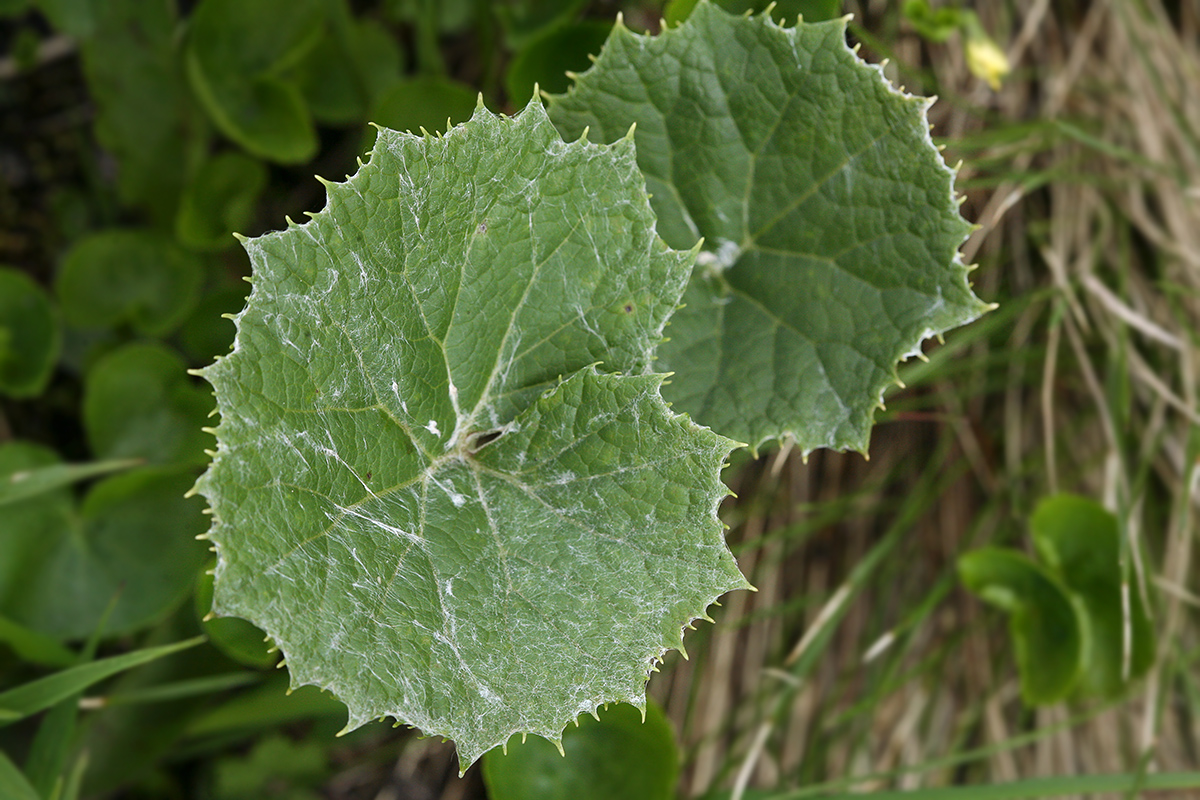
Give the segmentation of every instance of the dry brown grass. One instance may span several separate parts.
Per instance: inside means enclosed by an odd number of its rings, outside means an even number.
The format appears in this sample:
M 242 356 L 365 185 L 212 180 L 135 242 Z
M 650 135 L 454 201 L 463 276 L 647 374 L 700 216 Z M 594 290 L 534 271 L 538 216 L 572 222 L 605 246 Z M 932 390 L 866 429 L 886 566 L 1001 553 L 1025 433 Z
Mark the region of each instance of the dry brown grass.
M 966 158 L 960 180 L 969 196 L 963 212 L 982 226 L 963 249 L 984 267 L 974 274 L 981 297 L 1006 303 L 988 330 L 951 333 L 946 363 L 893 402 L 873 441 L 869 463 L 855 455 L 777 456 L 743 468 L 734 487 L 745 503 L 730 532 L 744 570 L 760 592 L 730 594 L 714 626 L 688 637 L 691 661 L 674 660 L 650 685 L 685 739 L 685 791 L 698 796 L 711 786 L 781 788 L 921 766 L 921 770 L 862 781 L 856 789 L 994 782 L 1035 776 L 1200 769 L 1196 691 L 1192 679 L 1200 591 L 1192 554 L 1197 483 L 1197 333 L 1200 329 L 1200 1 L 1183 0 L 1171 14 L 1157 1 L 975 3 L 985 28 L 1007 43 L 1015 73 L 998 94 L 967 73 L 960 46 L 926 44 L 908 30 L 886 33 L 898 82 L 935 86 L 944 99 L 931 112 L 936 135 L 950 142 L 948 156 Z M 1086 706 L 1022 709 L 1003 621 L 958 589 L 952 571 L 956 555 L 983 542 L 1023 545 L 1025 521 L 1037 499 L 1059 489 L 1088 494 L 1118 513 L 1130 544 L 1131 590 L 1149 594 L 1160 639 L 1160 663 L 1123 701 L 1106 710 Z M 864 2 L 856 10 L 865 31 L 897 17 L 891 4 Z M 936 761 L 976 748 L 993 748 L 985 757 L 942 767 Z

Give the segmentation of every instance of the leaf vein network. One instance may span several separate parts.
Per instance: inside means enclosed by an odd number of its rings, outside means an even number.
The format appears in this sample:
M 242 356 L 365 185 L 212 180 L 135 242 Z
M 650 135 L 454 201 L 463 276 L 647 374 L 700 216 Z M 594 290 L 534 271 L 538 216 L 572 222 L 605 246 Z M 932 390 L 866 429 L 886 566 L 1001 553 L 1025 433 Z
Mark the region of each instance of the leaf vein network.
M 466 429 L 472 426 L 485 406 L 493 400 L 490 393 L 501 372 L 501 368 L 509 339 L 516 327 L 516 319 L 528 300 L 542 268 L 554 257 L 571 238 L 582 223 L 582 218 L 577 218 L 563 237 L 543 259 L 534 261 L 534 267 L 521 297 L 515 305 L 498 348 L 496 358 L 480 396 L 465 422 Z M 529 216 L 532 247 L 536 248 L 538 239 L 534 236 L 533 209 L 529 209 Z

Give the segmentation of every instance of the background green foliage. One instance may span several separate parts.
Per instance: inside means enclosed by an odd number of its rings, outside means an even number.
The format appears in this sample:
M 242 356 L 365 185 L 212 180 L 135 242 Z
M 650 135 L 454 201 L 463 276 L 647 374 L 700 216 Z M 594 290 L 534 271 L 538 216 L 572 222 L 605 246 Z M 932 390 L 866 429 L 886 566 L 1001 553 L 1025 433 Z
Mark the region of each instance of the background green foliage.
M 977 784 L 1043 773 L 1133 772 L 1134 778 L 1058 786 L 1058 791 L 1128 790 L 1145 771 L 1195 768 L 1195 720 L 1200 717 L 1190 494 L 1196 484 L 1194 224 L 1199 128 L 1193 103 L 1197 3 L 1045 4 L 918 3 L 888 5 L 795 0 L 775 5 L 775 18 L 860 13 L 851 34 L 913 92 L 941 95 L 935 132 L 966 165 L 967 217 L 985 225 L 967 251 L 982 262 L 983 296 L 1005 308 L 902 372 L 910 390 L 890 401 L 868 465 L 819 453 L 806 465 L 782 451 L 727 472 L 743 502 L 725 515 L 739 559 L 760 594 L 730 601 L 715 630 L 688 634 L 692 662 L 671 661 L 653 684 L 683 757 L 678 792 L 722 796 L 756 785 L 770 796 L 818 796 L 851 787 Z M 345 708 L 310 688 L 285 696 L 287 682 L 253 626 L 234 620 L 207 620 L 203 502 L 183 496 L 206 461 L 209 389 L 187 373 L 228 349 L 250 268 L 231 233 L 259 234 L 325 203 L 313 172 L 341 178 L 375 137 L 367 121 L 405 130 L 441 130 L 468 117 L 481 90 L 490 109 L 515 111 L 534 85 L 559 93 L 605 37 L 618 9 L 638 32 L 687 17 L 692 1 L 445 0 L 259 2 L 128 0 L 6 0 L 0 3 L 0 229 L 0 797 L 368 797 L 384 786 L 484 796 L 479 769 L 458 783 L 451 753 L 437 742 L 375 725 L 337 740 Z M 1077 628 L 1109 631 L 1037 643 L 963 595 L 955 565 L 971 586 L 1004 584 L 983 598 L 1047 614 L 1067 603 Z M 995 96 L 963 67 L 961 41 L 984 30 L 1013 45 L 1021 71 Z M 1151 675 L 1131 691 L 1114 660 L 1114 581 L 1132 598 L 1130 676 Z M 1058 534 L 1076 521 L 1104 539 L 1105 560 L 1094 569 Z M 1093 508 L 1034 511 L 1059 486 L 1104 497 L 1111 519 Z M 1067 657 L 1074 671 L 1051 691 L 1030 693 L 1027 676 Z M 986 544 L 991 563 L 973 572 L 966 552 Z M 1028 702 L 1071 696 L 1073 704 L 1030 710 Z M 1087 646 L 1110 653 L 1078 668 Z M 767 5 L 730 0 L 731 11 Z

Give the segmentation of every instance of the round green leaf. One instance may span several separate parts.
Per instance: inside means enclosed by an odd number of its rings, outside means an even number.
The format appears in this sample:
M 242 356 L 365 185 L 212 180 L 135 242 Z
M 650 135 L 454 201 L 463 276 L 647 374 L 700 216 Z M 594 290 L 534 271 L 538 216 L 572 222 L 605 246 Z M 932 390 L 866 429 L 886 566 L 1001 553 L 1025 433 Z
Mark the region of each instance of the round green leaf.
M 306 56 L 292 73 L 314 117 L 320 122 L 336 125 L 359 123 L 380 94 L 401 78 L 401 55 L 398 44 L 387 30 L 374 21 L 346 19 L 324 37 Z
M 194 90 L 220 131 L 255 156 L 281 163 L 298 163 L 309 159 L 316 153 L 317 139 L 311 116 L 297 84 L 281 77 L 282 71 L 300 61 L 322 38 L 330 9 L 328 0 L 205 0 L 191 17 L 185 58 L 187 74 Z
M 189 472 L 144 468 L 104 480 L 93 487 L 77 512 L 66 488 L 5 506 L 0 538 L 0 613 L 25 626 L 64 639 L 84 638 L 94 632 L 111 600 L 117 600 L 104 631 L 112 636 L 127 633 L 155 622 L 177 605 L 191 589 L 192 580 L 203 559 L 204 549 L 193 539 L 206 527 L 199 500 L 183 498 L 192 479 Z M 26 467 L 54 462 L 53 455 L 19 442 L 0 445 L 0 475 L 18 463 Z
M 240 153 L 229 152 L 217 155 L 207 160 L 197 169 L 184 193 L 175 224 L 176 234 L 181 243 L 195 250 L 216 251 L 227 249 L 235 243 L 234 232 L 251 223 L 258 199 L 267 182 L 266 166 L 260 161 Z
M 469 119 L 477 104 L 478 94 L 469 87 L 451 80 L 434 76 L 424 76 L 396 83 L 381 95 L 371 115 L 372 121 L 378 125 L 396 130 L 417 133 L 423 128 L 431 132 L 445 132 L 448 123 L 457 124 Z
M 335 36 L 326 34 L 289 75 L 297 84 L 313 117 L 321 123 L 333 125 L 342 125 L 360 121 L 368 108 L 364 90 L 354 65 L 347 53 Z
M 28 397 L 40 394 L 48 381 L 61 349 L 62 333 L 57 311 L 45 291 L 26 275 L 14 269 L 0 266 L 0 392 L 15 397 Z
M 1032 517 L 1031 526 L 1035 546 L 1042 559 L 1056 571 L 1071 592 L 1079 598 L 1089 623 L 1090 639 L 1080 691 L 1089 694 L 1114 698 L 1128 685 L 1123 675 L 1125 656 L 1125 615 L 1121 598 L 1123 578 L 1120 563 L 1120 544 L 1117 518 L 1093 500 L 1074 495 L 1060 494 L 1040 501 Z M 1135 585 L 1130 587 L 1129 631 L 1130 635 L 1130 679 L 1143 675 L 1155 660 L 1155 633 L 1139 592 Z
M 86 0 L 95 18 L 95 33 L 79 42 L 89 94 L 96 106 L 94 127 L 97 140 L 117 160 L 117 185 L 122 202 L 137 205 L 156 221 L 169 224 L 176 212 L 190 162 L 206 145 L 209 130 L 188 89 L 178 46 L 179 19 L 175 3 L 138 0 Z
M 90 37 L 94 32 L 96 11 L 91 0 L 37 0 L 37 9 L 51 21 L 55 29 L 74 37 Z
M 15 17 L 25 13 L 32 0 L 0 0 L 0 18 Z
M 369 162 L 344 184 L 328 184 L 328 205 L 308 223 L 246 242 L 254 269 L 253 288 L 231 353 L 203 371 L 216 390 L 221 417 L 214 463 L 196 486 L 211 503 L 218 559 L 213 610 L 255 622 L 282 648 L 295 685 L 313 684 L 332 691 L 349 706 L 349 729 L 385 715 L 456 741 L 463 768 L 518 731 L 557 739 L 568 720 L 615 699 L 642 705 L 648 672 L 667 649 L 682 647 L 682 629 L 724 591 L 747 586 L 724 542 L 715 507 L 726 493 L 718 474 L 732 443 L 671 412 L 658 394 L 663 376 L 646 374 L 666 319 L 677 304 L 694 256 L 669 250 L 657 236 L 630 140 L 609 147 L 561 141 L 537 101 L 514 119 L 495 117 L 484 109 L 443 137 L 415 137 L 382 128 Z
M 31 565 L 41 563 L 53 548 L 55 543 L 72 524 L 73 502 L 69 486 L 61 485 L 49 491 L 5 505 L 0 512 L 4 521 L 0 528 L 0 614 L 17 620 L 11 611 L 20 600 Z M 0 444 L 0 476 L 6 477 L 36 469 L 49 467 L 60 463 L 59 456 L 52 450 L 38 444 L 16 440 Z
M 204 449 L 212 444 L 212 438 L 201 430 L 213 406 L 211 394 L 187 375 L 185 363 L 172 351 L 162 345 L 134 343 L 120 348 L 106 355 L 89 371 L 85 381 L 83 420 L 92 451 L 99 458 L 123 458 L 140 457 L 152 462 L 202 464 L 206 459 Z
M 987 547 L 966 554 L 959 559 L 958 570 L 964 585 L 987 602 L 1010 613 L 1009 628 L 1020 676 L 1022 697 L 1028 705 L 1050 704 L 1064 699 L 1076 686 L 1088 651 L 1086 621 L 1067 591 L 1053 575 L 1023 554 L 1007 549 Z
M 507 746 L 507 754 L 492 750 L 483 760 L 484 779 L 490 800 L 624 800 L 635 797 L 641 800 L 668 800 L 675 797 L 679 773 L 679 760 L 672 727 L 656 704 L 647 702 L 644 723 L 641 711 L 628 704 L 616 704 L 599 713 L 599 720 L 583 715 L 576 727 L 567 729 L 562 738 L 562 754 L 549 742 L 539 739 L 522 742 L 514 738 Z
M 873 416 L 901 358 L 918 353 L 922 339 L 976 318 L 986 307 L 971 293 L 957 249 L 971 227 L 958 215 L 952 176 L 930 139 L 925 100 L 896 90 L 845 46 L 845 20 L 782 28 L 766 16 L 736 17 L 702 1 L 686 22 L 655 37 L 639 36 L 618 24 L 596 63 L 567 94 L 552 98 L 550 114 L 566 140 L 587 130 L 594 141 L 615 141 L 636 122 L 637 152 L 664 239 L 675 248 L 689 248 L 703 237 L 704 247 L 680 312 L 674 316 L 657 367 L 676 373 L 663 393 L 673 406 L 725 435 L 757 446 L 791 436 L 804 453 L 818 447 L 866 449 Z
M 509 65 L 505 82 L 509 99 L 521 101 L 532 95 L 535 85 L 546 92 L 562 92 L 567 90 L 569 83 L 567 72 L 586 70 L 590 65 L 589 55 L 599 53 L 612 27 L 608 22 L 589 21 L 555 28 L 528 43 L 518 52 Z
M 246 296 L 245 283 L 237 287 L 221 289 L 207 293 L 197 305 L 194 312 L 179 330 L 178 339 L 183 350 L 190 359 L 204 363 L 228 352 L 233 342 L 235 330 L 231 317 L 245 305 Z
M 212 607 L 213 581 L 212 569 L 216 562 L 210 562 L 208 568 L 201 571 L 197 579 L 195 595 L 195 609 L 201 625 L 210 643 L 227 656 L 240 664 L 265 670 L 278 662 L 278 652 L 272 652 L 263 632 L 245 620 L 234 617 L 223 617 L 213 618 L 209 616 Z
M 195 304 L 202 276 L 198 259 L 158 233 L 140 230 L 108 230 L 83 239 L 67 254 L 60 269 L 55 288 L 66 322 L 84 328 L 107 328 L 129 325 L 137 332 L 152 336 L 162 336 L 179 325 Z
M 495 7 L 495 15 L 500 22 L 508 45 L 514 49 L 521 49 L 530 41 L 576 18 L 585 4 L 586 0 L 516 0 L 516 2 L 498 3 Z

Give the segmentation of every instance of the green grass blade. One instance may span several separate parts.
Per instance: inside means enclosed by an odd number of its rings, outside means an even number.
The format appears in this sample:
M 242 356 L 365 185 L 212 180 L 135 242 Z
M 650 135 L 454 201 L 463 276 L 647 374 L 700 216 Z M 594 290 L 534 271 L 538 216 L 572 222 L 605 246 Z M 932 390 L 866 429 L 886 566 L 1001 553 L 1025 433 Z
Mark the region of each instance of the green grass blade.
M 0 507 L 44 493 L 79 481 L 131 467 L 141 463 L 141 459 L 123 459 L 81 464 L 56 464 L 39 468 L 19 471 L 0 479 Z
M 59 700 L 41 720 L 25 765 L 26 774 L 40 796 L 58 800 L 64 785 L 64 772 L 76 726 L 82 689 Z M 95 630 L 84 646 L 79 658 L 80 665 L 93 663 L 108 620 L 119 598 L 119 591 L 110 601 Z
M 128 705 L 171 701 L 203 694 L 212 694 L 260 682 L 261 675 L 243 671 L 178 681 L 117 693 L 103 698 L 104 706 Z
M 56 704 L 42 719 L 25 765 L 25 772 L 30 782 L 41 797 L 50 797 L 67 761 L 72 736 L 74 732 L 78 714 L 78 696 L 68 696 Z
M 6 725 L 50 707 L 65 698 L 111 676 L 162 657 L 194 646 L 204 641 L 204 637 L 197 637 L 169 645 L 141 650 L 66 669 L 51 675 L 0 693 L 0 726 Z
M 67 777 L 62 790 L 56 800 L 79 800 L 83 783 L 83 777 L 86 771 L 88 763 L 88 753 L 85 751 L 80 754 Z
M 1038 798 L 1050 798 L 1082 793 L 1194 789 L 1200 787 L 1200 772 L 1142 775 L 1127 773 L 1040 778 L 993 785 L 918 789 L 909 791 L 887 791 L 864 794 L 860 792 L 824 796 L 823 800 L 918 800 L 1032 800 Z M 803 796 L 802 791 L 770 796 L 769 800 L 790 800 Z
M 0 615 L 0 644 L 6 645 L 14 651 L 18 657 L 24 661 L 50 667 L 69 667 L 77 662 L 76 655 L 52 638 L 20 625 Z
M 268 682 L 263 685 L 233 699 L 194 719 L 186 729 L 186 734 L 193 737 L 211 736 L 256 730 L 301 719 L 346 714 L 345 706 L 329 695 L 310 685 L 285 694 L 286 684 Z
M 4 752 L 0 750 L 0 796 L 12 800 L 41 800 L 38 794 L 26 778 Z

